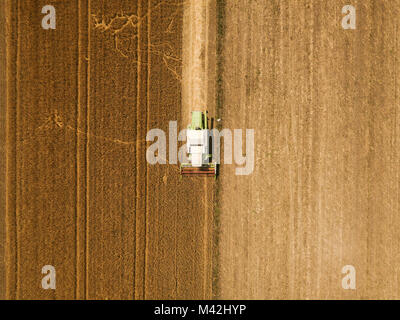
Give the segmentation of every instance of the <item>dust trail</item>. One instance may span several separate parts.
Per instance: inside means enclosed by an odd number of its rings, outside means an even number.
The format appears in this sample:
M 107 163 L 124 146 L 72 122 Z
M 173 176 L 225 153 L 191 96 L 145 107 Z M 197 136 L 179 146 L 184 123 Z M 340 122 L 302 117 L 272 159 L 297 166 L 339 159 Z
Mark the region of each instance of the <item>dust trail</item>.
M 190 112 L 194 110 L 204 110 L 206 106 L 206 88 L 207 76 L 206 72 L 207 22 L 206 24 L 207 7 L 209 4 L 209 0 L 193 0 L 186 2 L 184 10 L 183 58 L 183 62 L 182 101 L 182 118 L 184 122 L 188 122 L 190 117 Z

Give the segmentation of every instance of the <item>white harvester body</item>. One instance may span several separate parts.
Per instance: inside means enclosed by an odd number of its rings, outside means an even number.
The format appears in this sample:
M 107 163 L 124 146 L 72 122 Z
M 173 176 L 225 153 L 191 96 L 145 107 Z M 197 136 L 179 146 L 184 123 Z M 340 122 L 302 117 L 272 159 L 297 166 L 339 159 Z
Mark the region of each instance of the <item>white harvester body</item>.
M 187 152 L 189 155 L 189 159 L 193 167 L 200 167 L 209 162 L 209 148 L 208 144 L 209 130 L 205 129 L 201 130 L 197 130 L 187 129 Z
M 186 132 L 187 138 L 187 150 L 189 163 L 181 164 L 181 175 L 209 175 L 216 176 L 217 172 L 217 164 L 209 162 L 212 157 L 209 143 L 210 139 L 210 132 L 208 129 L 208 125 L 207 112 L 195 111 L 192 114 L 192 121 Z

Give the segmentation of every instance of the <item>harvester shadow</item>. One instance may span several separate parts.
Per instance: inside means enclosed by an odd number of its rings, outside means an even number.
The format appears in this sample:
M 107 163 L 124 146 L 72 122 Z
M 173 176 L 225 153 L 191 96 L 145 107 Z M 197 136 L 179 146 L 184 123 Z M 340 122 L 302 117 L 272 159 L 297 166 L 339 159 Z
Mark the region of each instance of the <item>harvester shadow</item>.
M 213 130 L 215 127 L 215 119 L 214 117 L 210 117 L 210 124 L 209 128 L 210 128 L 209 143 L 209 154 L 210 154 L 212 158 L 209 160 L 212 161 L 212 159 L 215 155 L 213 154 L 214 148 L 214 143 Z M 215 168 L 215 179 L 217 179 L 219 175 L 219 165 L 217 164 Z

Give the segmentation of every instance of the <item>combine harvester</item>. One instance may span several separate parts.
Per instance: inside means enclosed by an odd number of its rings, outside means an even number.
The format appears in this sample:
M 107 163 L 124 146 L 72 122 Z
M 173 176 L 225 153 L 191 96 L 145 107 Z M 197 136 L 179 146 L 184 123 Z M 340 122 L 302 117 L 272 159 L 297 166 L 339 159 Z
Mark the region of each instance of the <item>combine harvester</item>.
M 217 164 L 211 162 L 212 155 L 210 149 L 210 145 L 209 141 L 211 136 L 208 126 L 207 112 L 193 111 L 191 124 L 188 126 L 187 133 L 187 150 L 189 163 L 182 163 L 180 167 L 180 174 L 186 176 L 190 175 L 207 176 L 217 176 Z

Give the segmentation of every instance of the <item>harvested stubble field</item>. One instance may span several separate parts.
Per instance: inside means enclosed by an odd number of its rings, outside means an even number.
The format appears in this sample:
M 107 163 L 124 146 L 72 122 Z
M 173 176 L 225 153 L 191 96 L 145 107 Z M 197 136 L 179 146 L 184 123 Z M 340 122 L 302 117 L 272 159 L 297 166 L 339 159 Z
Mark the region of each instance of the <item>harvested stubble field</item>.
M 255 170 L 251 176 L 234 176 L 233 166 L 224 166 L 220 181 L 219 198 L 221 211 L 220 260 L 220 295 L 224 298 L 261 299 L 353 299 L 357 298 L 376 299 L 400 298 L 400 183 L 400 148 L 399 23 L 400 1 L 316 1 L 312 0 L 252 1 L 227 1 L 219 14 L 223 21 L 222 120 L 225 128 L 253 128 L 255 132 Z M 342 8 L 351 3 L 356 11 L 356 30 L 343 30 L 342 25 Z M 356 271 L 356 290 L 343 290 L 342 284 L 344 265 L 353 265 Z

